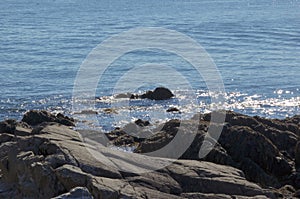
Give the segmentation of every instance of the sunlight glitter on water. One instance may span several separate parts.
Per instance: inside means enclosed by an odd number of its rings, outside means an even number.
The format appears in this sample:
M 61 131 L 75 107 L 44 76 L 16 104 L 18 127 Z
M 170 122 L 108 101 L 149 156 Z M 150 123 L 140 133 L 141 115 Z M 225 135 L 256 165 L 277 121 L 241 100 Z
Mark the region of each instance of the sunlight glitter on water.
M 79 115 L 85 119 L 83 126 L 89 126 L 96 129 L 100 125 L 103 130 L 106 131 L 112 130 L 116 127 L 122 127 L 130 122 L 133 122 L 138 119 L 148 120 L 151 123 L 161 123 L 171 119 L 189 119 L 195 114 L 199 112 L 203 114 L 211 112 L 216 106 L 210 102 L 210 96 L 214 95 L 213 93 L 209 93 L 202 90 L 197 92 L 197 104 L 190 103 L 189 96 L 185 96 L 183 91 L 175 91 L 175 98 L 170 100 L 160 101 L 156 101 L 141 99 L 137 100 L 121 99 L 117 99 L 111 96 L 105 97 L 105 96 L 97 100 L 96 106 L 94 110 L 90 110 L 90 113 L 97 113 L 97 124 L 90 125 L 94 122 L 87 122 L 89 116 Z M 257 115 L 265 117 L 282 118 L 299 114 L 300 108 L 300 97 L 296 96 L 292 96 L 288 98 L 266 98 L 260 95 L 250 95 L 238 92 L 231 92 L 224 95 L 225 101 L 220 108 L 227 110 L 231 110 L 250 115 Z M 171 112 L 167 112 L 166 109 L 176 107 L 180 111 Z

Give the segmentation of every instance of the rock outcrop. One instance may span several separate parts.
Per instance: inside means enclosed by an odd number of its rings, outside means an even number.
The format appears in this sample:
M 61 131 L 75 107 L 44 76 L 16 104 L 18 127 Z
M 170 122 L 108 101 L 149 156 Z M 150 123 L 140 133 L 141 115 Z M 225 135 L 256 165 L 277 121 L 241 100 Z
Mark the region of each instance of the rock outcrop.
M 217 164 L 232 166 L 243 171 L 248 180 L 259 184 L 264 187 L 273 187 L 278 188 L 286 184 L 289 184 L 298 187 L 300 173 L 295 172 L 295 168 L 299 170 L 299 144 L 295 145 L 299 139 L 299 123 L 295 115 L 292 119 L 278 120 L 274 120 L 257 117 L 252 117 L 228 111 L 226 117 L 223 129 L 216 145 L 204 159 L 199 159 L 199 151 L 208 128 L 211 114 L 203 115 L 200 121 L 191 119 L 186 121 L 172 120 L 166 122 L 161 130 L 152 134 L 151 136 L 140 142 L 135 152 L 140 153 L 147 153 L 155 151 L 162 148 L 172 141 L 177 134 L 178 128 L 183 128 L 182 132 L 189 132 L 193 134 L 194 140 L 190 146 L 181 157 L 181 159 L 186 159 L 203 160 L 213 162 Z M 198 129 L 194 131 L 188 129 L 189 126 L 196 126 L 198 125 Z M 214 123 L 209 127 L 214 129 Z
M 158 87 L 153 90 L 155 91 L 148 91 L 145 93 L 141 95 L 136 95 L 132 94 L 130 98 L 133 99 L 141 98 L 142 99 L 159 100 L 166 100 L 170 99 L 175 96 L 174 95 L 168 88 L 162 87 Z
M 130 153 L 110 149 L 100 144 L 95 145 L 93 140 L 83 142 L 79 133 L 60 123 L 51 121 L 36 122 L 30 126 L 24 123 L 28 119 L 23 119 L 23 122 L 7 121 L 1 123 L 0 148 L 1 189 L 0 198 L 68 198 L 82 194 L 89 198 L 206 198 L 230 198 L 234 197 L 241 198 L 276 198 L 285 194 L 293 195 L 297 193 L 293 186 L 280 189 L 265 187 L 248 180 L 249 173 L 244 174 L 245 167 L 256 168 L 263 172 L 280 184 L 285 180 L 291 184 L 288 177 L 292 172 L 294 155 L 289 159 L 266 137 L 253 128 L 240 129 L 235 125 L 226 127 L 222 138 L 215 151 L 216 156 L 211 156 L 210 161 L 198 160 L 191 150 L 182 160 L 173 160 L 165 158 L 145 156 L 140 154 Z M 164 134 L 168 133 L 169 137 L 175 136 L 180 120 L 172 120 L 165 125 L 159 133 Z M 207 121 L 201 120 L 198 140 L 201 140 L 201 133 L 205 133 Z M 149 163 L 155 160 L 160 166 L 169 163 L 159 169 Z M 231 166 L 213 163 L 213 161 L 233 164 L 236 168 Z M 138 143 L 146 143 L 150 138 L 134 141 Z M 140 121 L 136 124 L 143 126 L 148 125 L 146 121 Z M 234 152 L 239 145 L 241 154 Z M 250 149 L 252 143 L 258 151 Z M 37 113 L 37 115 L 49 115 L 49 113 Z M 293 137 L 286 140 L 292 142 Z M 123 131 L 119 135 L 126 135 Z M 114 140 L 112 134 L 110 140 Z M 285 143 L 281 143 L 283 149 Z M 153 144 L 157 141 L 152 139 Z M 266 142 L 259 144 L 255 142 Z
M 30 125 L 36 125 L 40 124 L 44 122 L 54 122 L 62 124 L 68 126 L 75 126 L 74 121 L 73 119 L 68 117 L 61 114 L 54 115 L 46 111 L 42 111 L 32 110 L 33 111 L 28 111 L 24 116 L 22 120 L 24 122 Z

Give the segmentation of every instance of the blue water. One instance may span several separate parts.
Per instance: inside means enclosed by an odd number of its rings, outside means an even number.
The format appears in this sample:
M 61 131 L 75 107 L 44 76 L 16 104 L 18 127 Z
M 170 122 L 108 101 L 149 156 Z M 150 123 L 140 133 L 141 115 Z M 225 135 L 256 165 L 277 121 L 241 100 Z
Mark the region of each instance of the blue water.
M 90 51 L 101 42 L 115 34 L 137 27 L 162 27 L 177 31 L 187 35 L 194 39 L 202 45 L 214 60 L 222 76 L 227 95 L 226 108 L 248 114 L 279 118 L 299 114 L 300 96 L 300 1 L 294 0 L 285 1 L 257 0 L 249 1 L 197 0 L 183 1 L 179 0 L 153 1 L 106 1 L 52 0 L 40 1 L 2 0 L 0 6 L 0 119 L 11 118 L 19 119 L 27 109 L 45 109 L 55 112 L 71 113 L 71 100 L 74 82 L 78 69 Z M 97 96 L 105 96 L 110 94 L 114 78 L 128 70 L 128 66 L 136 64 L 134 56 L 141 56 L 144 62 L 154 62 L 159 63 L 165 60 L 172 60 L 171 64 L 181 64 L 177 59 L 163 54 L 157 55 L 144 53 L 137 53 L 115 62 L 121 66 L 107 71 L 105 84 L 97 89 Z M 205 93 L 205 85 L 190 73 L 191 85 L 198 90 L 199 100 Z M 99 110 L 109 105 L 100 103 L 96 106 Z M 178 72 L 186 72 L 186 67 L 182 67 L 182 71 Z

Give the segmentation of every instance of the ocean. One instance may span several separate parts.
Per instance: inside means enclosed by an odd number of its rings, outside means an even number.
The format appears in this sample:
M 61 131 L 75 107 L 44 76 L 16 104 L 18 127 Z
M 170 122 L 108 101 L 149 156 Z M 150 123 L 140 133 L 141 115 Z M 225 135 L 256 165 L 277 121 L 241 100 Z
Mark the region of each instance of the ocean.
M 246 114 L 274 118 L 283 118 L 299 114 L 300 102 L 300 1 L 294 0 L 285 1 L 267 0 L 232 0 L 228 1 L 216 0 L 195 0 L 183 1 L 179 0 L 121 1 L 108 1 L 50 0 L 40 1 L 2 0 L 0 6 L 0 121 L 9 118 L 20 119 L 28 109 L 43 109 L 56 113 L 60 112 L 73 116 L 72 101 L 74 83 L 80 67 L 88 55 L 97 45 L 113 36 L 133 28 L 148 27 L 159 27 L 179 32 L 197 41 L 207 52 L 213 60 L 223 80 L 225 92 L 224 108 Z M 201 76 L 196 76 L 193 68 L 179 57 L 171 53 L 152 50 L 142 50 L 128 53 L 113 62 L 102 76 L 96 91 L 96 97 L 102 97 L 95 104 L 94 110 L 98 112 L 99 123 L 84 122 L 82 128 L 100 128 L 108 130 L 139 118 L 157 122 L 171 118 L 185 118 L 198 111 L 205 113 L 210 111 L 210 94 Z M 117 81 L 135 66 L 143 66 L 142 72 L 147 73 L 152 64 L 173 66 L 176 71 L 184 76 L 191 86 L 196 97 L 196 103 L 190 103 L 186 90 L 181 89 L 183 81 L 170 75 L 162 75 L 162 70 L 152 70 L 151 75 L 158 78 L 156 84 L 143 84 L 143 78 L 127 83 L 132 85 L 139 84 L 134 91 L 140 93 L 160 85 L 159 79 L 169 79 L 175 84 L 175 98 L 168 101 L 135 100 L 122 103 L 110 96 Z M 165 113 L 167 107 L 178 107 L 181 113 Z M 109 114 L 107 108 L 111 109 Z

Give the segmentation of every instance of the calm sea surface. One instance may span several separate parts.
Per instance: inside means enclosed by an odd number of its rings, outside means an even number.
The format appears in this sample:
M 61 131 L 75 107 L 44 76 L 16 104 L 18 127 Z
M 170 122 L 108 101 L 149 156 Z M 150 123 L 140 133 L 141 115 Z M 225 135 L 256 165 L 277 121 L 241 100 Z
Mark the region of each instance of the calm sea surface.
M 29 109 L 46 109 L 50 111 L 71 114 L 71 101 L 74 81 L 79 67 L 91 50 L 104 40 L 114 35 L 135 27 L 162 27 L 178 31 L 194 39 L 203 46 L 213 59 L 222 76 L 226 92 L 226 108 L 248 114 L 281 118 L 299 114 L 300 108 L 300 1 L 292 0 L 287 1 L 255 0 L 251 1 L 199 0 L 183 1 L 179 0 L 149 1 L 82 1 L 70 0 L 32 1 L 2 0 L 0 4 L 0 119 L 11 118 L 19 119 L 24 112 Z M 171 106 L 179 106 L 183 113 L 192 110 L 197 106 L 204 112 L 209 111 L 208 105 L 209 97 L 205 85 L 198 78 L 193 76 L 193 71 L 189 72 L 180 59 L 167 53 L 147 52 L 142 51 L 128 54 L 115 62 L 118 67 L 111 67 L 106 72 L 101 85 L 97 90 L 97 96 L 108 96 L 118 78 L 129 70 L 130 66 L 148 63 L 165 63 L 176 66 L 177 71 L 184 74 L 189 79 L 190 83 L 197 91 L 198 104 L 180 106 L 176 100 L 155 103 L 147 101 L 137 101 L 130 104 L 136 108 L 126 112 L 126 106 L 115 111 L 121 114 L 130 114 L 132 119 L 150 117 L 148 108 L 154 110 Z M 107 128 L 111 124 L 119 126 L 120 122 L 112 122 L 111 116 L 104 114 L 99 114 Z M 111 107 L 113 103 L 108 100 L 97 103 L 96 110 L 100 112 L 103 108 Z M 179 89 L 174 91 L 177 97 L 184 99 L 184 93 Z M 136 91 L 141 91 L 151 88 L 156 85 L 145 85 Z M 175 78 L 173 83 L 181 84 Z M 173 78 L 169 76 L 160 78 Z

